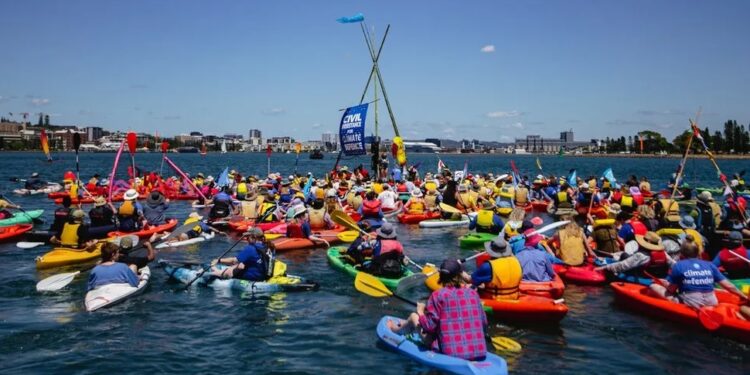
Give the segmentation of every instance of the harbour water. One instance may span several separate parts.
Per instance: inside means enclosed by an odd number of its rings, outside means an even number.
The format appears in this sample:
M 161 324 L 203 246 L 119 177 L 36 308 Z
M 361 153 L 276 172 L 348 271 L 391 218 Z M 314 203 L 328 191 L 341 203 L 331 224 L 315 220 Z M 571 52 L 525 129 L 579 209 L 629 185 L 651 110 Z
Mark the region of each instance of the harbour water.
M 279 254 L 291 272 L 320 282 L 320 291 L 262 297 L 218 293 L 211 289 L 195 288 L 185 292 L 153 263 L 151 283 L 146 293 L 116 306 L 90 314 L 83 309 L 86 275 L 81 275 L 61 292 L 40 294 L 34 289 L 37 281 L 58 271 L 37 273 L 33 260 L 50 248 L 20 249 L 11 242 L 0 246 L 0 374 L 60 373 L 180 373 L 419 374 L 435 372 L 378 345 L 374 328 L 382 314 L 406 315 L 411 309 L 395 300 L 373 299 L 354 290 L 352 278 L 328 266 L 323 249 L 296 251 Z M 522 353 L 506 356 L 511 373 L 606 374 L 746 374 L 750 373 L 750 347 L 703 332 L 652 319 L 614 306 L 612 292 L 606 287 L 567 287 L 564 297 L 571 311 L 559 326 L 513 326 L 491 320 L 491 334 L 509 336 L 523 345 Z M 610 166 L 621 181 L 631 174 L 649 176 L 654 190 L 664 185 L 680 160 L 671 159 L 570 158 L 551 156 L 540 158 L 544 173 L 567 174 L 570 168 L 577 168 L 579 176 L 599 175 Z M 44 163 L 41 153 L 1 153 L 0 187 L 3 193 L 25 208 L 44 208 L 49 223 L 54 205 L 44 197 L 16 197 L 9 192 L 19 184 L 8 181 L 12 177 L 24 178 L 35 171 L 50 180 L 61 180 L 64 170 L 75 170 L 74 154 L 60 154 L 54 163 Z M 428 229 L 399 225 L 397 231 L 408 255 L 418 263 L 440 263 L 445 257 L 469 254 L 458 248 L 457 237 L 469 229 Z M 246 174 L 266 174 L 266 154 L 170 154 L 170 158 L 187 172 L 217 175 L 227 166 Z M 442 160 L 454 170 L 461 170 L 466 161 L 471 172 L 505 173 L 512 158 L 524 174 L 537 175 L 535 156 L 445 155 Z M 228 249 L 234 239 L 217 236 L 213 241 L 184 248 L 159 251 L 158 258 L 172 260 L 209 261 Z M 693 186 L 717 186 L 716 172 L 707 159 L 687 162 L 686 181 Z M 109 175 L 115 154 L 81 154 L 81 178 L 85 181 L 93 174 Z M 336 155 L 326 154 L 325 160 L 309 160 L 305 153 L 300 157 L 298 171 L 320 175 L 332 167 Z M 294 170 L 295 154 L 272 155 L 271 170 L 289 174 Z M 159 170 L 161 154 L 136 154 L 136 163 L 147 170 Z M 436 171 L 437 156 L 410 155 L 412 163 L 420 163 L 420 171 Z M 723 160 L 719 161 L 726 175 L 748 168 L 747 161 Z M 183 219 L 191 209 L 187 202 L 172 202 L 169 215 Z M 426 298 L 430 292 L 420 287 L 409 293 L 413 298 Z M 343 165 L 369 164 L 368 158 L 341 161 Z M 122 177 L 128 160 L 124 157 L 119 173 Z

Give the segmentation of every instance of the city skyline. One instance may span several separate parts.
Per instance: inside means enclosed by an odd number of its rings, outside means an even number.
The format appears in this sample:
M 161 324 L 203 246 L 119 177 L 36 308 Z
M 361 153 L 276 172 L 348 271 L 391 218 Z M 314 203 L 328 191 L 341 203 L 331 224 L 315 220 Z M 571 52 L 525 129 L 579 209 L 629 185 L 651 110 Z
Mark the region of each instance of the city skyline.
M 336 133 L 342 107 L 358 103 L 371 63 L 358 25 L 340 25 L 334 19 L 362 11 L 378 42 L 387 24 L 392 26 L 379 63 L 402 135 L 405 139 L 444 138 L 510 142 L 529 133 L 553 138 L 560 130 L 571 128 L 583 139 L 631 134 L 651 128 L 670 138 L 688 128 L 688 120 L 703 106 L 700 125 L 718 129 L 727 118 L 747 123 L 750 111 L 743 101 L 750 74 L 743 64 L 750 57 L 742 22 L 750 4 L 738 0 L 718 3 L 665 1 L 661 2 L 635 1 L 624 3 L 578 1 L 537 3 L 481 2 L 471 4 L 434 2 L 324 3 L 320 4 L 203 2 L 155 3 L 137 1 L 125 4 L 84 1 L 63 4 L 52 2 L 13 2 L 6 5 L 6 14 L 34 14 L 34 28 L 25 17 L 7 17 L 6 28 L 21 31 L 8 40 L 0 67 L 9 74 L 0 87 L 0 112 L 19 114 L 49 113 L 53 123 L 174 135 L 194 131 L 244 134 L 252 127 L 270 136 L 295 135 L 303 139 L 317 139 L 322 132 Z M 385 138 L 393 135 L 384 107 L 380 109 L 380 127 Z M 372 108 L 367 133 L 372 131 Z

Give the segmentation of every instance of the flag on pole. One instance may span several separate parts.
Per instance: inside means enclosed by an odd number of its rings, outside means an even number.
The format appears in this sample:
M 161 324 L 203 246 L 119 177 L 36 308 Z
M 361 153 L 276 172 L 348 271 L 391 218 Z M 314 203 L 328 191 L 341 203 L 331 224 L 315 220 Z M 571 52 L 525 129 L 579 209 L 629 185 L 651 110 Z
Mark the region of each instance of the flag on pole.
M 442 171 L 442 170 L 446 168 L 446 166 L 439 157 L 438 159 L 437 168 L 437 174 L 439 175 Z
M 572 187 L 577 186 L 577 173 L 576 169 L 572 169 L 568 172 L 570 173 L 569 175 L 568 182 Z
M 616 183 L 616 178 L 615 178 L 613 173 L 612 168 L 607 168 L 603 173 L 603 177 L 606 179 L 613 185 Z
M 269 143 L 267 146 L 266 152 L 267 158 L 270 158 L 272 151 L 271 145 Z
M 536 164 L 539 170 L 542 171 L 542 166 L 538 157 L 536 159 Z
M 229 184 L 229 180 L 228 175 L 229 171 L 227 166 L 222 172 L 219 177 L 217 181 L 217 185 L 220 187 L 228 186 Z
M 356 23 L 363 22 L 364 20 L 364 16 L 362 13 L 358 13 L 354 15 L 349 17 L 346 16 L 336 19 L 336 21 L 343 24 L 350 23 Z
M 726 186 L 723 192 L 723 196 L 733 196 L 733 192 L 729 186 Z

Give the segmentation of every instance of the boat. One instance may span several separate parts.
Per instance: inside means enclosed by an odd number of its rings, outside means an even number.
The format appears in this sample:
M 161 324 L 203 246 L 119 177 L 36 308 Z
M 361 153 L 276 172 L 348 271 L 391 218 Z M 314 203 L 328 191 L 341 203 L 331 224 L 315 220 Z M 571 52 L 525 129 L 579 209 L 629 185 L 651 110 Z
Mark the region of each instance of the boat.
M 504 375 L 508 374 L 506 361 L 502 358 L 492 353 L 488 352 L 484 361 L 471 361 L 435 352 L 424 346 L 418 334 L 413 333 L 408 336 L 395 333 L 387 326 L 388 321 L 401 321 L 402 319 L 386 315 L 381 318 L 377 326 L 376 331 L 380 340 L 390 348 L 425 365 L 444 371 L 461 375 L 465 374 L 470 375 L 485 374 Z
M 143 292 L 147 286 L 149 282 L 151 274 L 149 266 L 139 269 L 139 283 L 136 288 L 126 283 L 116 283 L 103 285 L 87 292 L 85 299 L 85 307 L 88 312 L 92 312 L 102 308 L 114 305 L 123 301 L 128 298 Z
M 270 294 L 278 292 L 303 291 L 317 290 L 319 287 L 318 283 L 311 281 L 299 276 L 289 275 L 286 274 L 286 264 L 276 259 L 273 272 L 274 276 L 265 281 L 251 281 L 239 279 L 220 279 L 211 276 L 210 272 L 203 272 L 201 277 L 191 284 L 203 286 L 225 291 L 234 290 L 254 295 L 259 294 Z M 201 269 L 211 267 L 208 265 L 176 265 L 160 259 L 159 263 L 170 278 L 178 281 L 186 285 L 198 277 Z M 225 265 L 216 265 L 220 269 L 226 269 Z
M 221 147 L 221 152 L 222 154 L 226 154 L 227 153 L 226 140 L 222 140 Z
M 322 151 L 318 149 L 315 150 L 314 150 L 309 154 L 309 158 L 315 160 L 319 160 L 324 158 L 324 155 Z
M 83 264 L 99 260 L 101 256 L 101 248 L 105 241 L 99 241 L 91 252 L 84 249 L 78 249 L 66 247 L 57 247 L 50 251 L 36 258 L 36 269 L 44 269 Z M 138 236 L 129 236 L 133 241 L 133 245 L 137 244 L 138 240 Z M 119 238 L 115 238 L 106 241 L 119 244 Z
M 497 237 L 497 234 L 489 233 L 479 233 L 476 232 L 472 233 L 468 233 L 460 237 L 459 238 L 459 246 L 463 249 L 477 249 L 482 247 L 487 242 L 491 241 Z
M 461 227 L 468 226 L 470 221 L 469 217 L 466 215 L 462 215 L 460 220 L 456 220 L 434 219 L 425 220 L 420 222 L 419 225 L 420 228 L 434 228 L 457 227 Z
M 207 233 L 203 232 L 199 236 L 180 241 L 173 241 L 163 242 L 154 247 L 156 249 L 171 248 L 190 245 L 210 240 L 214 238 L 216 234 L 213 232 Z
M 155 226 L 148 226 L 138 231 L 134 232 L 125 232 L 115 231 L 108 233 L 108 237 L 118 237 L 128 235 L 135 235 L 141 238 L 147 238 L 154 234 L 172 230 L 177 226 L 177 219 L 169 219 L 166 223 L 161 225 Z
M 646 294 L 649 288 L 643 285 L 619 282 L 611 283 L 615 296 L 615 302 L 621 306 L 643 314 L 692 327 L 703 327 L 696 310 L 683 304 L 650 296 Z M 719 302 L 717 306 L 702 308 L 721 315 L 724 319 L 715 333 L 745 343 L 750 343 L 750 321 L 738 318 L 739 304 L 739 298 L 723 290 L 715 290 L 716 296 Z
M 29 224 L 19 224 L 10 226 L 0 227 L 0 241 L 7 241 L 12 240 L 32 230 L 33 225 Z
M 185 146 L 187 147 L 180 147 L 176 148 L 176 152 L 181 153 L 198 153 L 199 149 L 195 147 L 191 147 Z
M 307 238 L 293 238 L 281 237 L 270 241 L 270 246 L 277 251 L 282 251 L 313 248 L 329 246 L 332 244 L 342 243 L 343 241 L 337 236 L 343 232 L 343 228 L 337 228 L 339 229 L 313 231 L 309 239 Z M 265 233 L 279 233 L 272 230 Z
M 341 254 L 346 252 L 346 247 L 331 247 L 327 252 L 327 259 L 333 268 L 343 271 L 352 277 L 356 277 L 357 274 L 362 271 L 358 270 L 355 266 L 343 260 Z M 404 271 L 401 277 L 396 279 L 376 276 L 384 285 L 390 289 L 395 290 L 400 280 L 413 274 L 413 272 L 406 267 L 402 267 Z
M 62 189 L 62 185 L 58 183 L 52 182 L 48 182 L 47 187 L 39 189 L 30 189 L 22 188 L 13 190 L 13 193 L 19 195 L 28 195 L 45 194 L 49 194 L 58 192 Z
M 396 207 L 388 209 L 382 209 L 383 215 L 386 218 L 393 218 L 403 211 L 403 209 L 404 203 L 400 200 L 396 202 Z
M 560 276 L 567 283 L 579 285 L 601 285 L 606 283 L 607 279 L 605 273 L 602 271 L 596 271 L 592 259 L 590 263 L 578 266 L 572 266 L 560 264 L 552 264 L 556 274 Z
M 425 212 L 420 214 L 402 213 L 397 215 L 398 221 L 403 224 L 417 224 L 425 220 L 436 219 L 441 218 L 441 213 L 436 211 L 434 212 Z
M 23 224 L 30 223 L 41 216 L 45 210 L 34 210 L 14 212 L 12 217 L 0 220 L 0 227 L 9 226 L 17 224 Z

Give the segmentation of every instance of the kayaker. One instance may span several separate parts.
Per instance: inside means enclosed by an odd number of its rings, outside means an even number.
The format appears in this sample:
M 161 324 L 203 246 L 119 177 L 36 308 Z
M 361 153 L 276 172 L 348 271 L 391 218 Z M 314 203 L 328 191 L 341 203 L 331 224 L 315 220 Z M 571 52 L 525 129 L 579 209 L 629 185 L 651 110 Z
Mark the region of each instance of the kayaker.
M 106 236 L 108 232 L 116 230 L 114 219 L 115 214 L 112 204 L 107 202 L 103 196 L 95 197 L 94 206 L 89 212 L 90 226 L 89 230 L 92 236 L 99 238 Z
M 553 204 L 553 212 L 563 209 L 573 209 L 573 201 L 572 197 L 570 193 L 570 188 L 567 182 L 563 181 L 560 185 L 558 191 L 551 196 Z
M 204 233 L 208 233 L 213 232 L 221 233 L 221 232 L 212 227 L 203 221 L 202 222 L 203 217 L 196 212 L 191 212 L 188 217 L 182 225 L 194 223 L 197 225 L 188 231 L 179 235 L 176 241 L 182 241 L 198 237 L 199 236 Z
M 525 239 L 525 245 L 523 249 L 516 254 L 516 256 L 521 265 L 523 272 L 522 279 L 528 281 L 549 281 L 555 278 L 555 273 L 549 256 L 542 250 L 537 247 L 541 241 L 541 235 L 532 233 L 534 229 L 529 229 L 524 233 Z
M 147 254 L 144 256 L 138 256 L 132 254 L 134 244 L 132 238 L 129 236 L 125 236 L 120 239 L 118 256 L 116 260 L 118 262 L 127 264 L 136 275 L 138 270 L 146 266 L 155 259 L 156 253 L 151 243 L 164 234 L 159 234 L 155 233 L 147 240 L 142 243 L 143 247 L 147 249 Z M 108 243 L 103 246 L 109 245 Z
M 712 195 L 709 191 L 704 191 L 698 194 L 694 212 L 696 216 L 696 224 L 698 231 L 710 241 L 715 238 L 714 233 L 718 227 L 721 221 L 722 210 L 720 206 L 714 202 Z
M 302 206 L 298 206 L 292 207 L 287 211 L 287 218 L 286 237 L 291 238 L 309 238 L 312 233 L 310 223 L 306 220 L 305 215 L 307 211 L 306 207 Z
M 48 183 L 39 177 L 39 173 L 35 172 L 31 174 L 30 178 L 26 180 L 24 185 L 25 189 L 30 190 L 37 190 L 42 189 L 48 186 Z
M 326 212 L 331 213 L 338 210 L 343 210 L 343 207 L 340 202 L 337 196 L 335 189 L 331 188 L 326 191 L 325 206 Z
M 239 214 L 237 205 L 234 202 L 232 198 L 228 193 L 228 187 L 223 187 L 219 193 L 215 195 L 211 201 L 206 204 L 213 203 L 213 206 L 210 211 L 209 216 L 209 220 L 215 220 L 228 217 L 231 215 L 235 215 Z
M 588 257 L 596 257 L 589 244 L 582 228 L 573 220 L 572 220 L 554 236 L 555 242 L 559 244 L 555 255 L 566 264 L 572 266 L 579 266 L 586 263 Z
M 486 356 L 486 344 L 484 336 L 484 330 L 488 323 L 479 295 L 473 288 L 464 287 L 463 270 L 457 259 L 446 259 L 439 268 L 439 282 L 443 287 L 433 292 L 430 296 L 426 305 L 421 303 L 417 304 L 416 313 L 411 314 L 406 320 L 396 322 L 388 321 L 388 326 L 394 333 L 405 334 L 417 330 L 422 337 L 422 341 L 435 351 L 448 355 L 469 360 L 483 360 Z
M 457 204 L 456 208 L 465 212 L 473 212 L 477 210 L 476 201 L 469 192 L 467 185 L 462 183 L 457 186 L 456 198 Z
M 411 196 L 408 201 L 404 207 L 407 213 L 414 215 L 420 215 L 424 214 L 426 206 L 421 189 L 415 187 L 411 192 Z
M 596 245 L 596 250 L 603 253 L 612 254 L 621 251 L 625 244 L 623 240 L 618 237 L 614 219 L 594 219 L 590 217 L 590 221 L 593 222 L 593 228 L 592 237 Z
M 640 275 L 643 271 L 647 271 L 651 274 L 660 277 L 665 276 L 674 261 L 666 252 L 661 239 L 659 235 L 654 232 L 648 232 L 644 235 L 636 235 L 635 240 L 626 244 L 625 251 L 614 255 L 616 262 L 595 268 L 598 271 L 605 270 L 616 274 L 626 272 Z
M 478 233 L 485 233 L 498 234 L 503 230 L 504 224 L 502 219 L 495 211 L 495 205 L 490 201 L 484 201 L 481 209 L 477 213 L 477 215 L 470 216 L 469 229 L 474 229 Z
M 623 222 L 618 232 L 618 236 L 623 239 L 624 242 L 628 242 L 634 240 L 636 235 L 645 235 L 648 230 L 645 225 L 632 215 L 632 213 L 628 211 L 621 211 L 618 215 L 618 221 Z
M 0 219 L 7 219 L 12 217 L 15 215 L 8 209 L 20 209 L 20 206 L 15 205 L 11 203 L 4 199 L 0 199 Z
M 266 241 L 263 231 L 260 228 L 254 227 L 244 234 L 248 237 L 248 245 L 235 257 L 230 257 L 212 261 L 211 265 L 212 269 L 212 275 L 225 279 L 233 278 L 254 281 L 264 281 L 269 279 L 273 274 L 273 269 L 272 264 L 274 263 L 273 254 Z M 228 268 L 220 269 L 215 266 L 218 264 L 228 265 Z
M 327 229 L 332 229 L 335 227 L 335 223 L 332 220 L 329 214 L 325 209 L 324 205 L 324 201 L 321 199 L 315 199 L 308 210 L 310 228 L 314 230 Z
M 358 213 L 360 214 L 363 220 L 374 220 L 380 222 L 383 218 L 383 213 L 381 207 L 381 201 L 377 199 L 377 194 L 373 191 L 369 191 L 366 195 L 361 208 Z
M 54 211 L 53 222 L 48 230 L 53 233 L 59 233 L 62 229 L 64 224 L 70 221 L 70 216 L 73 210 L 71 208 L 72 200 L 69 195 L 65 195 L 62 199 L 61 206 Z M 0 206 L 2 206 L 3 202 L 0 202 Z
M 139 230 L 141 226 L 143 208 L 136 200 L 138 197 L 138 193 L 133 189 L 128 189 L 124 195 L 124 201 L 118 209 L 117 217 L 119 224 L 119 230 L 123 232 L 134 232 Z
M 658 220 L 656 218 L 655 212 L 651 206 L 645 204 L 638 206 L 637 210 L 639 221 L 643 223 L 647 230 L 655 232 L 658 230 L 660 225 Z
M 153 226 L 157 226 L 165 224 L 167 220 L 165 213 L 169 208 L 169 201 L 159 190 L 153 190 L 146 200 L 146 203 L 143 208 L 143 214 L 147 224 Z
M 85 213 L 82 210 L 78 209 L 72 212 L 70 222 L 65 223 L 61 231 L 53 236 L 50 240 L 52 244 L 66 247 L 79 249 L 86 248 L 97 241 L 90 240 L 90 237 L 88 227 L 84 222 Z
M 128 284 L 133 287 L 137 287 L 139 283 L 139 278 L 135 272 L 124 263 L 117 262 L 120 250 L 119 246 L 113 243 L 107 242 L 101 246 L 101 263 L 94 267 L 90 272 L 86 290 L 89 291 L 108 284 Z
M 743 245 L 743 235 L 738 231 L 731 231 L 724 242 L 726 244 L 713 259 L 713 264 L 718 267 L 722 267 L 727 274 L 732 279 L 750 278 L 750 262 L 747 261 L 750 257 L 747 250 Z
M 518 299 L 519 295 L 519 288 L 522 277 L 523 271 L 520 263 L 513 253 L 505 240 L 501 237 L 497 237 L 492 241 L 485 243 L 485 249 L 494 259 L 486 260 L 480 264 L 478 260 L 478 267 L 475 272 L 471 275 L 472 284 L 476 287 L 480 287 L 480 293 L 494 299 Z
M 259 212 L 262 205 L 262 201 L 258 199 L 258 195 L 255 189 L 251 188 L 247 193 L 242 201 L 241 200 L 240 207 L 241 215 L 248 220 L 256 220 L 259 216 Z
M 713 263 L 698 259 L 699 253 L 698 247 L 693 241 L 686 241 L 680 248 L 682 259 L 673 265 L 671 272 L 666 278 L 667 287 L 659 283 L 652 283 L 649 288 L 649 292 L 654 296 L 682 303 L 695 308 L 706 306 L 716 306 L 718 302 L 714 290 L 714 284 L 718 283 L 723 289 L 738 296 L 741 300 L 747 302 L 749 298 L 736 288 L 718 269 Z
M 392 210 L 397 207 L 398 195 L 392 191 L 390 185 L 384 183 L 383 187 L 383 191 L 378 195 L 378 199 L 381 203 L 383 210 Z
M 424 196 L 425 209 L 430 212 L 434 212 L 439 211 L 439 203 L 441 202 L 441 198 L 439 193 L 437 190 L 437 184 L 434 182 L 426 182 L 425 185 L 426 192 Z

